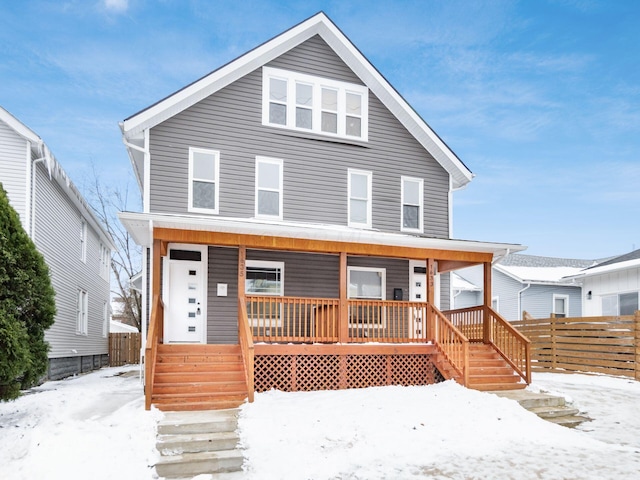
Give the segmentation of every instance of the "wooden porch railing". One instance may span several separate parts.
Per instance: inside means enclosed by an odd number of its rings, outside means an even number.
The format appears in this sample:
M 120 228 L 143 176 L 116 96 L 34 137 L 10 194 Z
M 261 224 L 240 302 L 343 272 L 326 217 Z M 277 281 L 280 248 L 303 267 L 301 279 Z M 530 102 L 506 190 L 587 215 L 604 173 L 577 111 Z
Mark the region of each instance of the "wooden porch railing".
M 432 335 L 428 332 L 427 317 L 427 310 L 428 304 L 415 302 L 364 300 L 349 300 L 349 309 L 348 342 L 353 343 L 377 342 L 390 343 L 423 343 L 431 340 Z
M 441 312 L 436 308 L 430 305 L 431 314 L 433 319 L 435 334 L 435 343 L 442 351 L 451 365 L 462 379 L 464 387 L 469 385 L 469 339 Z
M 481 341 L 492 344 L 501 355 L 514 369 L 528 385 L 531 381 L 531 366 L 530 340 L 497 313 L 489 307 L 479 306 L 464 309 L 447 311 L 442 313 L 472 341 Z M 484 326 L 485 313 L 487 317 L 489 337 L 485 339 Z
M 239 311 L 239 331 L 238 336 L 243 358 L 246 377 L 248 396 L 248 401 L 253 403 L 254 399 L 254 347 L 253 338 L 249 324 L 247 312 L 247 306 L 246 302 L 239 298 L 238 313 Z
M 505 359 L 524 380 L 527 384 L 531 384 L 531 365 L 530 340 L 527 338 L 508 322 L 497 313 L 489 307 L 486 307 L 487 314 L 489 319 L 491 336 L 490 341 Z
M 254 341 L 277 342 L 334 343 L 338 341 L 338 331 L 339 301 L 336 299 L 246 295 L 246 307 L 248 324 L 252 328 Z
M 333 343 L 339 342 L 340 322 L 339 299 L 263 296 L 250 295 L 245 297 L 248 324 L 253 331 L 253 340 L 257 342 Z M 389 343 L 423 343 L 429 341 L 432 336 L 427 330 L 427 304 L 414 302 L 362 300 L 348 300 L 348 313 L 347 342 L 352 343 L 380 342 Z
M 484 336 L 483 333 L 483 306 L 452 310 L 441 312 L 471 341 L 482 341 Z
M 147 336 L 147 341 L 145 349 L 145 386 L 144 390 L 145 394 L 145 409 L 150 410 L 152 398 L 153 381 L 155 373 L 158 345 L 163 337 L 164 304 L 160 296 L 156 294 L 153 299 L 149 328 Z

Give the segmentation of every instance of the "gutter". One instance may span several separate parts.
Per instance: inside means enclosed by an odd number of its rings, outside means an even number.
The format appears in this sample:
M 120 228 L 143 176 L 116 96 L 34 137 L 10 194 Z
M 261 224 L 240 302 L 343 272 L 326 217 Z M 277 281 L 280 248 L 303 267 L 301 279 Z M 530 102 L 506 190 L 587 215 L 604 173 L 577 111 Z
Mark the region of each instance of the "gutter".
M 529 289 L 532 284 L 530 281 L 525 287 L 517 292 L 517 298 L 518 312 L 518 316 L 520 316 L 522 312 L 521 311 L 521 294 L 528 289 Z

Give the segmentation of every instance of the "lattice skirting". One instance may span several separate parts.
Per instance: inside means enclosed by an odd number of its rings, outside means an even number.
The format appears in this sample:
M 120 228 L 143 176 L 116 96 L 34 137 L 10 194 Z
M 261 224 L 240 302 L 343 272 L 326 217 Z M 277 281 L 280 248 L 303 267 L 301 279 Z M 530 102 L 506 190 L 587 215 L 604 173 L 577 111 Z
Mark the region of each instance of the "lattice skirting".
M 330 390 L 391 385 L 426 385 L 440 382 L 445 380 L 435 366 L 430 355 L 411 354 L 399 355 L 336 355 L 255 355 L 254 378 L 255 391 L 259 392 L 275 389 L 283 391 L 299 391 Z

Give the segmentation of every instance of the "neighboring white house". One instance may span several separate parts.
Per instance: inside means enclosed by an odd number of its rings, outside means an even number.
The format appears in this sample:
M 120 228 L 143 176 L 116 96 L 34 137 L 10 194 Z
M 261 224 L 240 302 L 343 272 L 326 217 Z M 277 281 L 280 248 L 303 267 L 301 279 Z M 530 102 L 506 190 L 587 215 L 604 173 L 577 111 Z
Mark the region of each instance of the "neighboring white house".
M 553 314 L 557 316 L 580 316 L 582 312 L 582 303 L 581 286 L 579 282 L 567 281 L 565 277 L 574 275 L 595 264 L 593 260 L 568 259 L 517 254 L 513 254 L 505 257 L 492 268 L 492 308 L 508 320 L 519 320 L 524 310 L 536 318 L 545 318 Z M 453 308 L 463 308 L 482 304 L 482 270 L 473 267 L 455 272 L 463 281 L 452 281 Z
M 600 263 L 566 279 L 582 283 L 583 300 L 582 316 L 604 316 L 631 315 L 639 309 L 640 299 L 640 249 L 631 252 Z
M 110 292 L 110 266 L 111 252 L 115 247 L 111 238 L 93 214 L 88 205 L 40 137 L 0 106 L 0 181 L 7 192 L 10 203 L 17 211 L 23 226 L 45 259 L 49 269 L 54 290 L 57 312 L 54 325 L 44 334 L 50 345 L 48 379 L 56 379 L 108 365 L 109 302 Z

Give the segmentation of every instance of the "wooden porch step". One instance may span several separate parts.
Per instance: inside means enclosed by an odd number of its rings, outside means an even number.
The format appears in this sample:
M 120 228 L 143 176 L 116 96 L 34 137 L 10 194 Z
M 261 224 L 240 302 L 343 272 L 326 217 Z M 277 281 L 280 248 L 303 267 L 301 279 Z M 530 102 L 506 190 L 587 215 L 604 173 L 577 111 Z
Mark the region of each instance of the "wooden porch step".
M 154 396 L 162 394 L 180 394 L 203 393 L 239 392 L 246 391 L 246 384 L 243 379 L 239 381 L 221 381 L 178 383 L 157 383 L 154 387 Z
M 238 362 L 242 362 L 242 358 L 241 354 L 230 354 L 212 355 L 206 354 L 206 355 L 194 353 L 195 354 L 175 353 L 165 353 L 157 355 L 157 362 L 160 364 L 170 364 L 174 363 L 183 364 L 210 364 L 214 365 Z
M 239 345 L 217 344 L 160 344 L 158 347 L 158 354 L 167 353 L 206 354 L 212 355 L 231 354 L 241 354 L 241 350 Z
M 178 368 L 161 369 L 157 367 L 155 381 L 165 382 L 167 381 L 171 382 L 180 381 L 180 379 L 185 379 L 182 381 L 210 381 L 213 379 L 227 379 L 244 378 L 244 369 L 242 365 L 226 368 L 208 369 L 196 370 L 188 369 L 182 370 Z
M 471 343 L 469 347 L 469 388 L 484 391 L 496 391 L 520 389 L 525 388 L 526 384 L 522 382 L 521 378 L 497 351 L 490 344 L 476 343 Z

